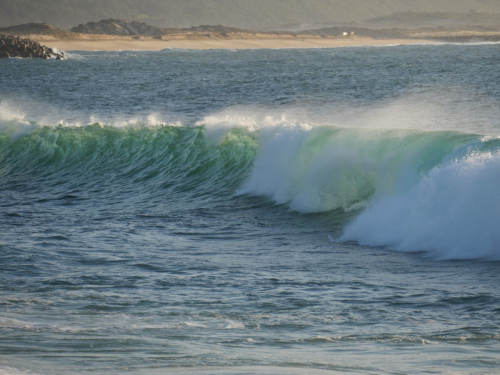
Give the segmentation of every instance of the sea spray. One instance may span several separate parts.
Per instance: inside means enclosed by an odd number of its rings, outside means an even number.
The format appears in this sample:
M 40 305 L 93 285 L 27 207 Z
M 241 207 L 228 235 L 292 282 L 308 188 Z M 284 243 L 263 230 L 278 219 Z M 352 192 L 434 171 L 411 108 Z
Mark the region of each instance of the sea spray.
M 457 148 L 479 137 L 450 132 L 428 132 L 404 130 L 383 130 L 351 129 L 323 126 L 318 126 L 310 130 L 282 128 L 277 128 L 274 134 L 265 134 L 268 139 L 260 141 L 263 145 L 255 162 L 252 174 L 239 191 L 240 194 L 266 195 L 279 204 L 288 204 L 292 210 L 307 213 L 329 211 L 339 209 L 350 210 L 364 207 L 369 201 L 396 191 L 407 191 L 420 180 L 421 174 L 431 170 Z
M 430 255 L 442 259 L 500 259 L 500 196 L 497 189 L 500 183 L 500 151 L 492 152 L 474 153 L 434 168 L 409 191 L 405 193 L 384 196 L 376 201 L 356 218 L 346 229 L 340 241 L 356 241 L 363 245 L 376 246 L 384 246 L 401 251 L 428 251 Z
M 61 64 L 13 59 L 0 61 L 0 115 L 6 121 L 0 136 L 0 374 L 202 373 L 206 374 L 399 373 L 431 372 L 496 374 L 500 364 L 500 290 L 500 261 L 468 261 L 472 259 L 495 259 L 498 203 L 493 194 L 497 184 L 500 124 L 498 46 L 405 46 L 388 48 L 178 52 L 80 52 Z M 398 250 L 420 251 L 409 255 Z
M 194 126 L 133 124 L 123 127 L 96 124 L 82 127 L 62 126 L 42 127 L 31 124 L 21 117 L 11 117 L 1 132 L 10 139 L 0 149 L 4 158 L 0 164 L 4 183 L 22 172 L 62 182 L 69 175 L 89 188 L 114 182 L 137 191 L 169 191 L 218 196 L 226 194 L 266 196 L 275 203 L 301 213 L 336 212 L 359 212 L 357 218 L 346 227 L 339 241 L 358 241 L 364 245 L 383 246 L 403 251 L 429 251 L 431 255 L 442 258 L 499 258 L 496 231 L 500 206 L 495 190 L 500 170 L 500 141 L 496 138 L 483 138 L 477 135 L 452 132 L 342 128 L 289 122 L 284 118 L 252 122 L 247 118 L 240 119 L 240 126 L 231 128 L 225 123 L 234 122 L 234 117 L 222 123 L 213 119 L 206 124 Z
M 428 251 L 430 255 L 441 259 L 500 258 L 498 227 L 500 220 L 500 199 L 497 191 L 500 175 L 500 141 L 496 138 L 483 138 L 479 136 L 449 132 L 431 132 L 391 130 L 342 129 L 329 127 L 318 127 L 309 132 L 299 131 L 279 131 L 267 142 L 255 162 L 252 174 L 239 190 L 238 194 L 265 195 L 278 204 L 286 204 L 293 210 L 305 213 L 341 210 L 345 211 L 360 210 L 360 214 L 345 230 L 339 241 L 357 241 L 363 245 L 383 246 L 402 251 Z

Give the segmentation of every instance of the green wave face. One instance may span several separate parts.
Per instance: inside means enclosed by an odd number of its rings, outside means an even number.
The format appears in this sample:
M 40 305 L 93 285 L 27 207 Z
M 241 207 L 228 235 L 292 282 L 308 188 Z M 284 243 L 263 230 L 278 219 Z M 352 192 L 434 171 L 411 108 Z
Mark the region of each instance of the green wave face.
M 498 147 L 498 141 L 482 142 L 479 136 L 447 132 L 430 132 L 399 130 L 375 130 L 320 127 L 304 132 L 279 132 L 273 135 L 271 139 L 265 141 L 256 160 L 252 174 L 239 191 L 240 193 L 266 195 L 281 204 L 289 204 L 293 210 L 306 213 L 328 211 L 340 209 L 346 211 L 363 208 L 370 202 L 383 196 L 407 191 L 417 184 L 424 175 L 450 158 L 463 157 L 474 149 L 480 151 Z
M 175 187 L 187 191 L 191 189 L 204 190 L 214 195 L 235 193 L 267 196 L 279 204 L 287 204 L 294 210 L 301 212 L 318 212 L 342 209 L 346 211 L 363 207 L 374 198 L 411 189 L 431 170 L 450 159 L 464 157 L 473 152 L 485 152 L 498 149 L 500 142 L 496 139 L 482 141 L 479 136 L 448 132 L 429 132 L 402 130 L 379 130 L 351 129 L 322 126 L 312 128 L 300 126 L 285 127 L 281 126 L 253 131 L 242 129 L 225 130 L 217 143 L 207 137 L 205 126 L 138 126 L 122 128 L 96 124 L 82 127 L 36 127 L 28 134 L 13 140 L 11 132 L 4 131 L 0 139 L 0 176 L 5 184 L 14 180 L 32 184 L 70 180 L 87 185 L 112 183 L 133 186 L 138 190 L 158 190 Z
M 143 126 L 120 128 L 95 124 L 82 127 L 48 127 L 38 128 L 29 134 L 12 141 L 7 133 L 2 135 L 0 150 L 0 176 L 4 184 L 16 180 L 21 180 L 25 183 L 41 184 L 40 188 L 47 189 L 43 182 L 54 183 L 71 180 L 76 184 L 90 185 L 111 184 L 125 185 L 138 190 L 160 190 L 175 187 L 187 190 L 192 189 L 220 189 L 235 188 L 244 177 L 252 162 L 256 151 L 255 139 L 236 130 L 227 135 L 221 144 L 215 145 L 204 136 L 203 127 Z
M 453 132 L 428 132 L 408 130 L 354 129 L 298 124 L 277 125 L 263 128 L 216 129 L 217 143 L 213 139 L 214 129 L 209 126 L 136 126 L 121 128 L 95 124 L 82 127 L 33 127 L 25 136 L 13 137 L 13 130 L 3 132 L 0 143 L 0 185 L 4 189 L 50 197 L 74 192 L 115 202 L 129 201 L 136 205 L 158 196 L 171 207 L 181 210 L 186 204 L 216 208 L 216 202 L 225 204 L 238 195 L 268 197 L 268 205 L 278 204 L 300 213 L 329 212 L 340 221 L 347 211 L 354 220 L 345 226 L 342 241 L 358 241 L 367 245 L 388 246 L 405 251 L 432 250 L 442 257 L 500 258 L 496 244 L 500 243 L 494 223 L 500 222 L 500 199 L 494 188 L 500 180 L 500 139 Z M 465 232 L 467 237 L 457 242 Z

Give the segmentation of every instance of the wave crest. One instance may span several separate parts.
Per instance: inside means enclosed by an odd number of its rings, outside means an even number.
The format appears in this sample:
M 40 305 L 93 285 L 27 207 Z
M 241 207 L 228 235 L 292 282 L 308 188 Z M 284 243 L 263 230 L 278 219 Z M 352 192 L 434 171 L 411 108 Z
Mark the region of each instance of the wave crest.
M 154 192 L 163 194 L 192 195 L 192 199 L 209 196 L 248 195 L 265 196 L 300 213 L 313 213 L 331 211 L 333 215 L 350 211 L 355 219 L 345 227 L 344 234 L 336 241 L 356 241 L 364 245 L 383 246 L 402 251 L 429 251 L 431 255 L 444 259 L 484 258 L 500 259 L 500 236 L 497 229 L 500 218 L 500 196 L 497 192 L 500 179 L 500 139 L 447 131 L 432 131 L 344 128 L 287 121 L 286 117 L 252 117 L 234 118 L 229 115 L 208 117 L 193 126 L 153 125 L 160 120 L 151 116 L 147 124 L 137 123 L 123 127 L 98 125 L 41 127 L 25 120 L 23 116 L 0 109 L 0 177 L 4 186 L 17 183 L 21 177 L 23 182 L 40 184 L 45 192 L 52 186 L 64 186 L 69 181 L 81 189 L 99 186 L 126 186 L 129 192 Z
M 500 220 L 500 197 L 498 190 L 500 175 L 500 152 L 474 153 L 445 165 L 435 167 L 416 186 L 406 193 L 383 197 L 359 215 L 353 223 L 347 227 L 340 241 L 354 240 L 364 245 L 377 246 L 384 246 L 401 251 L 429 251 L 431 255 L 443 259 L 500 259 L 500 234 L 498 227 Z

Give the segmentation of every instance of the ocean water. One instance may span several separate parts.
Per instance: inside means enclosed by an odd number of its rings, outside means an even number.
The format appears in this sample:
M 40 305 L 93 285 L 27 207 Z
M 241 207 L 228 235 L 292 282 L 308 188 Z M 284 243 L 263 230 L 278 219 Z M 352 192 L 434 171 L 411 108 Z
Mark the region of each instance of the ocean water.
M 1 60 L 0 70 L 0 374 L 499 374 L 500 362 L 500 45 L 436 45 L 290 50 L 117 52 L 72 52 L 66 61 Z

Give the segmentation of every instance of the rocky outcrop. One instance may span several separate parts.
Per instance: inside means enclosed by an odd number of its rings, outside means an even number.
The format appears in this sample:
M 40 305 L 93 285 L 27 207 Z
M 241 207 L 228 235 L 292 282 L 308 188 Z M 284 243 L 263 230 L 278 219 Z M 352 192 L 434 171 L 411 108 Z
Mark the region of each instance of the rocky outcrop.
M 98 22 L 90 22 L 84 25 L 82 24 L 70 30 L 75 33 L 94 34 L 116 35 L 125 36 L 144 35 L 151 36 L 155 36 L 164 34 L 164 29 L 142 23 L 132 21 L 110 19 L 106 20 L 102 20 Z
M 4 35 L 0 35 L 0 58 L 18 57 L 25 58 L 38 58 L 47 59 L 51 58 L 59 60 L 64 59 L 64 53 L 58 53 L 51 49 L 36 42 L 18 37 Z

